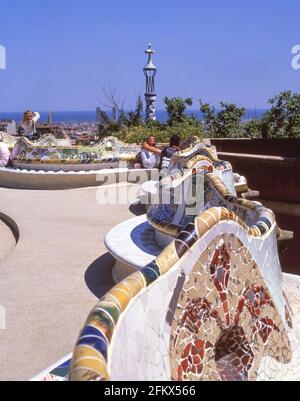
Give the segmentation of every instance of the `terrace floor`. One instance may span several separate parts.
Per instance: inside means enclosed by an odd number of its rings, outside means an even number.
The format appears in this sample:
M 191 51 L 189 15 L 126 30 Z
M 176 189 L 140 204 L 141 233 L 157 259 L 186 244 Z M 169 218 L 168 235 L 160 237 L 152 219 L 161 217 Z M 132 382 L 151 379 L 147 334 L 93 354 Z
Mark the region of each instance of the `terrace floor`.
M 107 232 L 117 224 L 133 216 L 129 209 L 129 204 L 117 205 L 99 205 L 96 198 L 102 198 L 108 194 L 113 195 L 116 187 L 107 187 L 57 191 L 37 191 L 15 190 L 0 188 L 0 211 L 9 216 L 17 223 L 20 233 L 20 239 L 15 249 L 6 257 L 0 260 L 0 302 L 1 310 L 6 312 L 6 330 L 0 330 L 0 380 L 27 380 L 72 351 L 81 328 L 89 312 L 99 298 L 113 286 L 111 271 L 114 261 L 107 253 L 103 241 Z M 0 239 L 4 242 L 8 235 L 7 228 L 1 222 L 0 229 Z M 119 184 L 123 189 L 130 188 L 134 193 L 136 186 L 128 184 Z

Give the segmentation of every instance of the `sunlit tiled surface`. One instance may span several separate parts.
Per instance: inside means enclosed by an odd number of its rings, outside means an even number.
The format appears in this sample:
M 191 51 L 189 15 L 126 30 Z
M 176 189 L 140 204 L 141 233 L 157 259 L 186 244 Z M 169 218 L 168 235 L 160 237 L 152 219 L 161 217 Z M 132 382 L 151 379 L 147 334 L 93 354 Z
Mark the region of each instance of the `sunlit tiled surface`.
M 292 319 L 293 325 L 293 329 L 288 329 L 289 337 L 292 350 L 292 358 L 290 364 L 282 365 L 272 358 L 267 358 L 263 360 L 260 366 L 258 377 L 258 380 L 267 381 L 300 381 L 300 276 L 284 275 L 284 290 L 291 307 L 293 315 Z
M 70 375 L 72 380 L 247 380 L 259 379 L 259 368 L 263 358 L 269 356 L 282 365 L 292 362 L 292 350 L 286 328 L 291 322 L 291 312 L 282 290 L 282 274 L 278 258 L 275 217 L 273 212 L 259 203 L 237 198 L 217 175 L 205 170 L 204 210 L 184 228 L 175 218 L 178 208 L 162 203 L 149 209 L 147 218 L 154 229 L 176 238 L 156 259 L 118 284 L 101 300 L 91 313 L 80 336 L 73 356 Z M 203 172 L 203 157 L 212 158 L 213 171 L 228 168 L 225 161 L 218 168 L 210 149 L 202 149 L 193 155 L 188 151 L 174 157 L 173 162 L 188 168 L 187 173 L 171 175 L 162 181 L 169 186 Z M 184 218 L 186 204 L 180 204 L 184 208 L 179 212 Z M 190 164 L 193 159 L 194 172 Z
M 259 366 L 263 357 L 270 355 L 282 363 L 288 363 L 291 358 L 291 349 L 285 327 L 256 264 L 249 252 L 235 236 L 225 234 L 212 242 L 196 264 L 185 285 L 180 295 L 172 328 L 170 362 L 173 380 L 256 380 Z
M 285 365 L 279 364 L 272 358 L 264 358 L 261 362 L 258 374 L 257 380 L 300 380 L 300 277 L 287 275 L 284 275 L 284 290 L 287 295 L 294 313 L 293 320 L 293 330 L 288 329 L 289 337 L 293 353 L 292 360 L 290 364 Z M 49 381 L 63 381 L 67 380 L 71 360 L 67 359 L 63 364 L 59 364 L 51 371 L 38 376 L 36 380 Z M 158 360 L 158 365 L 161 365 L 162 357 L 168 364 L 168 357 L 167 355 L 168 345 L 161 341 L 156 349 L 157 357 L 153 358 Z M 145 350 L 140 353 L 139 359 L 143 364 L 142 360 L 147 355 L 147 351 Z M 136 330 L 136 335 L 133 339 L 134 342 L 139 339 L 138 330 Z M 140 341 L 143 342 L 143 335 L 141 331 L 140 337 Z M 159 376 L 160 379 L 165 379 L 165 376 Z M 147 365 L 143 369 L 147 371 Z M 136 362 L 138 365 L 138 360 Z
M 70 141 L 57 140 L 53 135 L 49 135 L 36 142 L 31 142 L 26 138 L 20 138 L 14 148 L 12 155 L 12 161 L 15 166 L 27 168 L 32 164 L 44 164 L 45 166 L 53 164 L 92 164 L 109 162 L 130 161 L 134 161 L 137 153 L 140 151 L 140 147 L 136 145 L 128 145 L 119 141 L 113 137 L 105 138 L 99 145 L 93 146 L 71 146 Z
M 300 379 L 298 357 L 299 342 L 297 314 L 293 314 L 293 304 L 297 304 L 298 290 L 293 279 L 286 278 L 285 291 L 278 257 L 275 218 L 273 212 L 259 203 L 236 198 L 216 173 L 231 168 L 226 163 L 217 160 L 212 149 L 193 148 L 174 157 L 173 163 L 181 163 L 181 167 L 189 169 L 187 173 L 167 177 L 168 185 L 205 171 L 205 207 L 197 217 L 184 227 L 176 216 L 184 216 L 185 210 L 166 206 L 162 204 L 149 209 L 148 218 L 153 228 L 175 239 L 153 261 L 123 280 L 104 296 L 90 314 L 77 342 L 71 364 L 70 379 L 83 381 L 96 380 L 261 380 Z M 211 174 L 206 158 L 211 160 Z

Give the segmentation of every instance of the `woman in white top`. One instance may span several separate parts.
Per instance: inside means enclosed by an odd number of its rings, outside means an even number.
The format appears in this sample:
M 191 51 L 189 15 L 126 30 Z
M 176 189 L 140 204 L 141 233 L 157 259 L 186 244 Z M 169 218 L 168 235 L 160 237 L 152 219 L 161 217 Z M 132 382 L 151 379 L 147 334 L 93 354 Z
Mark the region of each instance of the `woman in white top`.
M 36 133 L 36 124 L 39 119 L 40 119 L 40 115 L 38 112 L 26 111 L 24 114 L 23 119 L 21 123 L 21 127 L 23 128 L 24 132 L 24 137 L 25 135 L 28 139 L 29 138 L 33 137 Z
M 147 142 L 142 143 L 142 150 L 140 156 L 141 156 L 142 164 L 143 168 L 148 169 L 153 169 L 158 167 L 160 163 L 160 158 L 161 150 L 156 147 L 156 140 L 154 136 L 150 136 L 147 140 Z

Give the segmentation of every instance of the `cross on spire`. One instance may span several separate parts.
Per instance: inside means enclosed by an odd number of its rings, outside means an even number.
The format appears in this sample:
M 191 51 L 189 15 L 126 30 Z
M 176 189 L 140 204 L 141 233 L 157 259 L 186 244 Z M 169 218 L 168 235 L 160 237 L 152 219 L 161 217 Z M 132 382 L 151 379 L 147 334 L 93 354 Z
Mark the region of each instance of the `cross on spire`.
M 157 69 L 153 62 L 152 56 L 156 53 L 152 48 L 152 44 L 148 44 L 148 49 L 146 49 L 145 54 L 148 55 L 148 60 L 147 64 L 144 68 L 144 74 L 146 78 L 146 91 L 145 95 L 146 105 L 146 120 L 156 120 L 156 115 L 155 104 L 156 100 L 155 85 L 155 78 L 157 71 Z

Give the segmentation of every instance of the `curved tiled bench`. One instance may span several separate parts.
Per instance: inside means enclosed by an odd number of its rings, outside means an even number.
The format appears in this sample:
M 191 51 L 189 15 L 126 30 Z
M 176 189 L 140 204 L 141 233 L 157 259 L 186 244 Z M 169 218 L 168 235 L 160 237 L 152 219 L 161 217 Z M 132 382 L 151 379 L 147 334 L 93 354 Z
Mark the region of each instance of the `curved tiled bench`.
M 137 182 L 141 183 L 150 179 L 152 175 L 156 173 L 156 170 L 131 170 L 126 168 L 122 169 L 118 169 L 81 171 L 76 172 L 74 171 L 65 172 L 61 171 L 46 171 L 22 170 L 7 168 L 0 168 L 0 186 L 8 188 L 23 189 L 46 190 L 52 190 L 78 188 L 98 186 L 105 184 L 110 184 L 122 182 Z
M 10 188 L 31 189 L 61 189 L 76 188 L 101 185 L 104 175 L 109 180 L 114 175 L 116 179 L 111 183 L 116 183 L 130 180 L 130 172 L 140 148 L 138 145 L 130 145 L 123 143 L 116 138 L 112 137 L 104 138 L 99 144 L 92 146 L 72 146 L 70 140 L 61 140 L 56 138 L 52 135 L 47 135 L 35 142 L 31 142 L 26 138 L 22 137 L 17 140 L 11 155 L 11 164 L 14 168 L 0 169 L 0 185 Z M 128 176 L 124 178 L 125 172 L 128 172 Z M 142 182 L 146 180 L 145 175 L 143 176 Z
M 113 278 L 115 282 L 118 282 L 129 275 L 136 270 L 152 261 L 161 251 L 161 248 L 154 242 L 154 230 L 148 222 L 146 216 L 142 215 L 120 224 L 110 231 L 105 238 L 105 244 L 111 255 L 115 258 L 116 262 L 113 269 Z
M 130 169 L 131 163 L 123 162 L 118 160 L 116 161 L 110 161 L 99 163 L 59 163 L 59 161 L 56 163 L 36 163 L 38 162 L 30 163 L 23 163 L 14 162 L 13 165 L 14 170 L 20 170 L 41 172 L 41 171 L 54 173 L 57 172 L 73 172 L 93 172 L 97 171 L 115 169 L 119 169 L 120 165 L 124 168 Z
M 139 230 L 134 237 L 131 235 L 137 224 L 136 219 L 132 219 L 121 224 L 113 229 L 107 236 L 105 241 L 108 251 L 115 257 L 117 261 L 114 268 L 114 278 L 117 282 L 145 264 L 143 263 L 149 259 L 149 253 L 153 259 L 157 255 L 157 250 L 165 246 L 183 229 L 184 219 L 186 212 L 186 205 L 176 205 L 161 204 L 158 203 L 150 207 L 147 213 L 147 221 L 154 228 L 154 233 L 148 241 L 146 246 L 140 247 L 136 245 L 142 241 L 138 236 L 142 234 Z M 204 175 L 205 185 L 205 197 L 202 209 L 213 207 L 213 205 L 225 207 L 230 211 L 235 212 L 241 225 L 248 231 L 250 236 L 254 236 L 258 237 L 263 235 L 268 231 L 275 220 L 273 212 L 263 206 L 259 203 L 236 197 L 229 191 L 221 180 L 216 174 L 207 173 Z M 189 188 L 193 184 L 190 181 L 196 177 L 192 177 L 192 170 L 181 172 L 163 179 L 161 187 L 172 188 L 180 187 L 183 183 L 183 192 L 188 192 Z M 147 225 L 145 217 L 141 220 Z M 278 236 L 280 236 L 280 232 L 278 228 Z M 148 226 L 146 230 L 151 230 Z M 127 238 L 126 242 L 123 238 Z
M 135 272 L 124 279 L 103 297 L 90 314 L 75 348 L 71 366 L 70 379 L 83 381 L 92 380 L 228 380 L 285 379 L 287 369 L 291 369 L 300 378 L 299 360 L 300 356 L 295 347 L 292 311 L 283 288 L 283 276 L 278 256 L 277 239 L 279 232 L 273 212 L 257 202 L 253 202 L 236 197 L 215 172 L 211 174 L 201 160 L 205 155 L 194 154 L 192 162 L 188 158 L 195 149 L 180 154 L 178 162 L 186 165 L 186 169 L 163 179 L 158 197 L 162 195 L 164 188 L 176 189 L 184 182 L 189 189 L 203 185 L 202 192 L 205 196 L 203 211 L 193 218 L 186 214 L 187 203 L 159 203 L 150 207 L 147 215 L 124 223 L 109 234 L 111 246 L 113 238 L 119 238 L 114 254 L 119 262 L 126 262 Z M 158 256 L 153 247 L 158 235 L 165 241 Z M 145 231 L 149 233 L 145 244 L 141 240 Z M 204 181 L 197 181 L 205 170 Z M 225 169 L 225 163 L 221 163 L 220 170 Z
M 143 184 L 141 189 L 144 194 L 145 202 L 143 203 L 148 204 L 149 204 L 149 198 L 150 200 L 155 198 L 158 192 L 159 186 L 159 181 L 151 180 L 152 181 L 148 181 Z M 249 189 L 247 180 L 246 178 L 235 173 L 233 175 L 235 191 L 238 194 L 243 194 L 248 193 Z M 220 177 L 221 179 L 222 181 L 222 177 Z M 259 192 L 258 195 L 256 196 L 259 196 Z
M 219 159 L 216 148 L 215 146 L 210 146 L 200 143 L 196 143 L 190 147 L 190 148 L 174 154 L 171 160 L 170 167 L 169 166 L 170 172 L 174 169 L 196 171 L 202 170 L 211 173 L 215 173 L 224 183 L 229 190 L 235 195 L 236 193 L 234 178 L 231 164 L 229 162 Z
M 67 171 L 96 170 L 106 168 L 114 168 L 119 167 L 119 163 L 134 163 L 137 154 L 140 150 L 140 146 L 126 144 L 113 137 L 104 138 L 100 143 L 92 146 L 73 146 L 69 138 L 61 140 L 51 135 L 45 135 L 39 140 L 32 143 L 29 139 L 24 137 L 19 138 L 13 149 L 11 160 L 13 167 L 27 170 L 31 169 L 34 170 L 55 171 L 59 170 Z
M 259 227 L 251 229 L 234 213 L 222 207 L 210 209 L 202 213 L 195 219 L 195 223 L 184 228 L 173 242 L 152 262 L 125 279 L 104 296 L 91 313 L 81 334 L 74 352 L 70 380 L 202 380 L 221 380 L 232 379 L 232 374 L 239 374 L 241 379 L 257 380 L 261 375 L 275 375 L 265 362 L 264 357 L 276 358 L 278 367 L 292 363 L 292 349 L 289 339 L 291 320 L 290 309 L 282 292 L 282 274 L 277 254 L 276 225 L 271 214 L 264 219 L 268 228 L 263 236 Z M 230 366 L 222 356 L 222 350 L 230 356 L 226 342 L 230 334 L 244 350 L 239 361 L 239 370 L 230 371 Z M 197 336 L 193 336 L 193 324 L 197 325 Z M 264 372 L 259 370 L 262 360 L 264 364 Z M 207 322 L 215 327 L 209 330 Z M 199 316 L 206 316 L 204 320 Z
M 264 235 L 270 228 L 270 224 L 273 224 L 275 217 L 272 211 L 264 207 L 261 203 L 248 200 L 234 196 L 226 187 L 219 177 L 214 174 L 206 173 L 204 177 L 205 179 L 205 208 L 216 206 L 223 206 L 236 213 L 242 225 L 248 220 L 249 224 L 250 235 L 255 236 Z M 155 229 L 171 236 L 178 234 L 183 227 L 179 224 L 174 224 L 174 221 L 170 220 L 164 220 L 155 213 L 156 206 L 154 206 L 148 210 L 148 221 Z M 166 209 L 169 205 L 165 205 Z
M 158 204 L 150 208 L 150 212 L 154 210 L 154 214 L 158 215 L 163 224 L 162 216 L 168 215 L 172 220 L 172 224 L 168 224 L 168 231 L 157 230 L 148 214 L 140 217 L 131 219 L 122 223 L 111 230 L 107 235 L 105 239 L 105 244 L 108 250 L 117 261 L 113 270 L 113 276 L 116 282 L 146 264 L 151 260 L 166 246 L 171 242 L 178 229 L 178 223 L 181 222 L 186 212 L 186 203 L 175 205 L 162 205 Z M 168 177 L 163 180 L 163 187 L 166 188 L 166 197 L 169 197 L 169 189 L 172 194 L 179 188 L 179 197 L 184 192 L 184 199 L 187 199 L 191 184 L 191 171 L 183 175 L 179 173 L 175 176 Z M 159 204 L 159 194 L 155 197 Z

